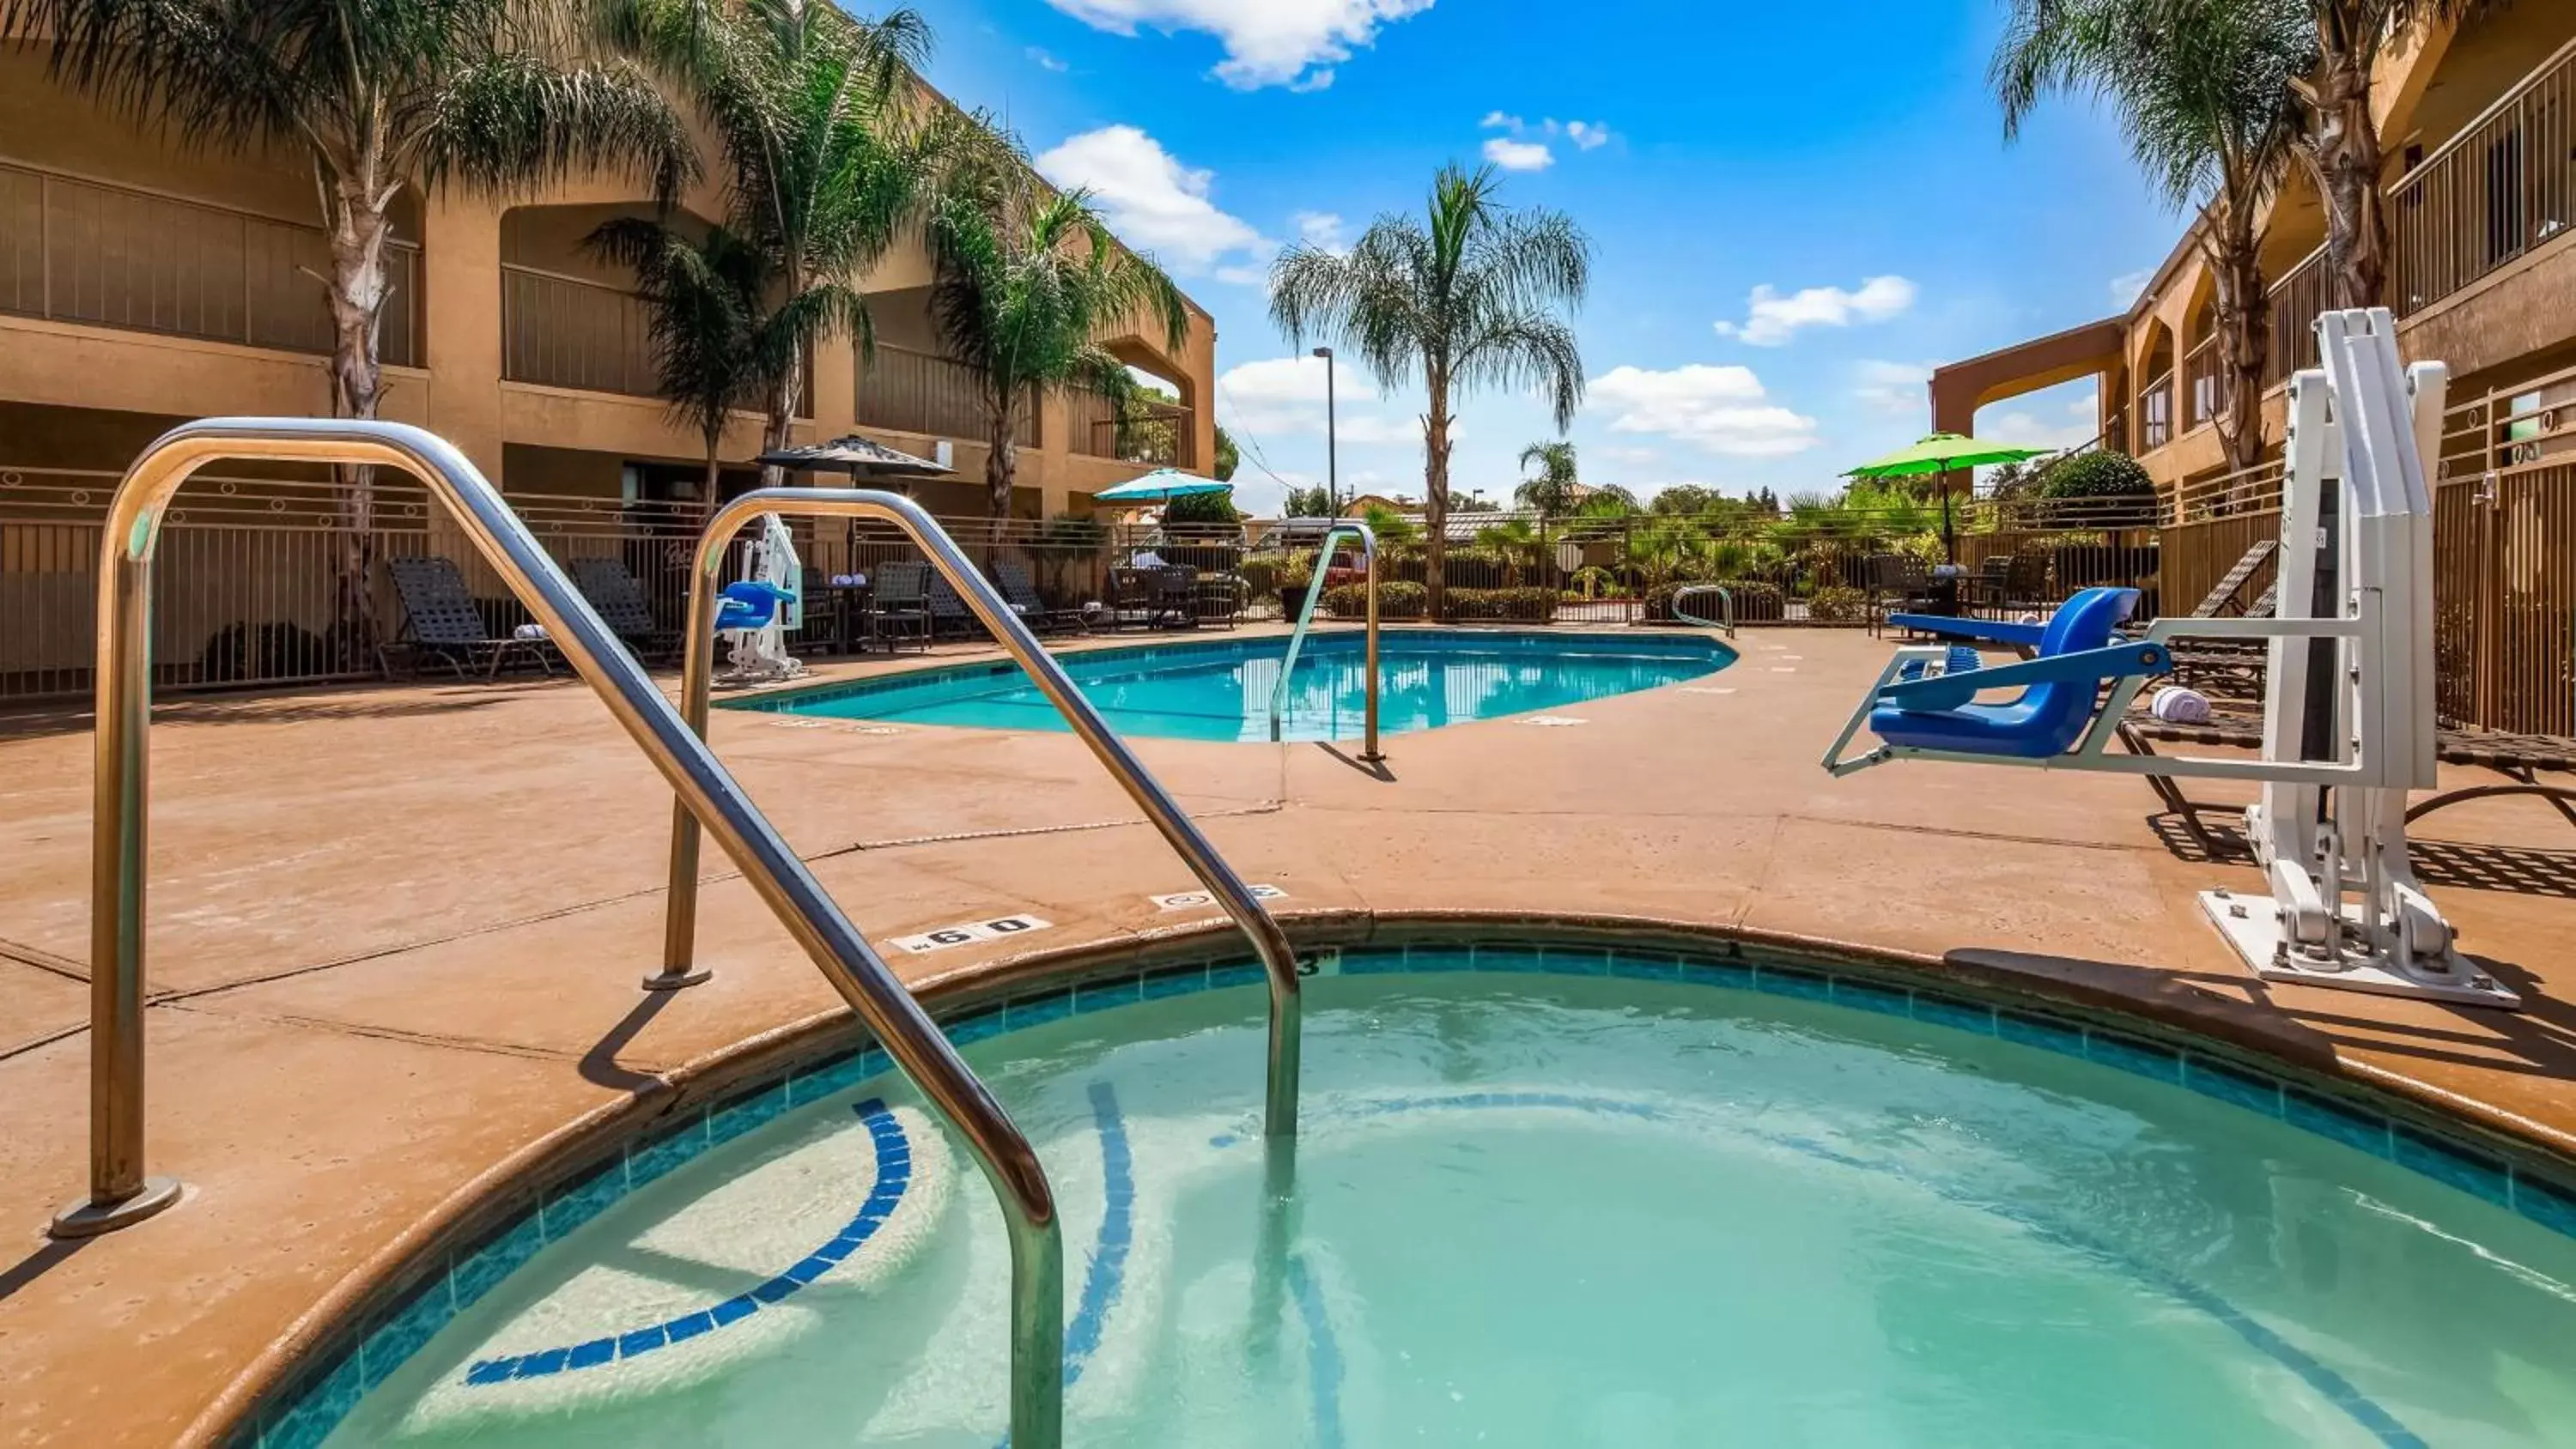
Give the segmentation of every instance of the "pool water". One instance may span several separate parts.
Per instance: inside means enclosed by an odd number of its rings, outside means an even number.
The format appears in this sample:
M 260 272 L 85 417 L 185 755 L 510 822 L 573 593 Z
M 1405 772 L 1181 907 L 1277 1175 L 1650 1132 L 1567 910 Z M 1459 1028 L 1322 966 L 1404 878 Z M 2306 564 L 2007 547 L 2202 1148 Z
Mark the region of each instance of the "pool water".
M 1071 1444 L 1102 1446 L 1741 1445 L 2525 1445 L 2576 1441 L 2576 1238 L 2350 1145 L 2174 1083 L 2040 1046 L 1998 1037 L 1992 1012 L 1917 1002 L 1913 1018 L 1704 983 L 1461 972 L 1324 977 L 1309 984 L 1300 1167 L 1285 1208 L 1266 1209 L 1258 1128 L 1264 992 L 1255 984 L 1074 1015 L 972 1044 L 967 1054 L 1041 1150 L 1063 1206 Z M 409 1358 L 342 1422 L 336 1444 L 995 1446 L 1006 1427 L 1006 1246 L 989 1191 L 895 1077 L 838 1088 L 689 1160 L 556 1238 Z
M 1712 675 L 1735 658 L 1721 643 L 1695 636 L 1568 635 L 1479 631 L 1397 630 L 1381 636 L 1381 735 L 1389 735 L 1481 719 L 1559 709 L 1604 697 Z M 1121 734 L 1219 741 L 1264 741 L 1287 640 L 1277 637 L 1069 652 L 1057 656 L 1083 693 Z M 1015 664 L 959 666 L 761 699 L 744 707 L 823 717 L 978 727 L 1062 730 L 1062 719 Z M 1283 721 L 1282 739 L 1297 741 L 1357 739 L 1363 728 L 1366 675 L 1362 635 L 1338 631 L 1310 637 L 1300 657 Z

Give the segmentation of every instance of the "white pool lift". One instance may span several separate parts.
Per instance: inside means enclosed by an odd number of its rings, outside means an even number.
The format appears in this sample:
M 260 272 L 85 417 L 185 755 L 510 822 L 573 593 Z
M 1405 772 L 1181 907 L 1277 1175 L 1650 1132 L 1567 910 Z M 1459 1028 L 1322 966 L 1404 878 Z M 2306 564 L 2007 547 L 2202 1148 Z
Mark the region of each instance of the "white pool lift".
M 778 513 L 761 514 L 759 536 L 743 544 L 740 579 L 722 590 L 716 629 L 729 643 L 728 669 L 718 682 L 737 688 L 776 683 L 802 676 L 805 666 L 786 649 L 786 633 L 803 625 L 801 564 L 790 528 Z
M 1823 759 L 1836 777 L 1902 758 L 2260 782 L 2262 794 L 2246 815 L 2248 840 L 2271 885 L 2269 898 L 2211 889 L 2199 897 L 2211 920 L 2259 978 L 2513 1010 L 2521 998 L 2458 954 L 2453 929 L 2416 881 L 2405 844 L 2407 792 L 2437 784 L 2430 469 L 2437 458 L 2448 371 L 2440 362 L 2401 368 L 2390 311 L 2329 312 L 2316 323 L 2323 366 L 2291 379 L 2276 618 L 2159 619 L 2131 639 L 2113 634 L 2135 601 L 2135 590 L 2082 590 L 2045 625 L 1897 616 L 1934 635 L 2036 651 L 2021 662 L 1989 666 L 1950 644 L 1900 647 Z M 2139 689 L 2172 670 L 2169 641 L 2183 637 L 2268 639 L 2269 658 L 2260 759 L 2114 754 L 2108 748 Z M 1854 759 L 1842 754 L 1865 725 L 1882 743 Z M 1978 692 L 2021 689 L 2008 703 L 1977 703 Z

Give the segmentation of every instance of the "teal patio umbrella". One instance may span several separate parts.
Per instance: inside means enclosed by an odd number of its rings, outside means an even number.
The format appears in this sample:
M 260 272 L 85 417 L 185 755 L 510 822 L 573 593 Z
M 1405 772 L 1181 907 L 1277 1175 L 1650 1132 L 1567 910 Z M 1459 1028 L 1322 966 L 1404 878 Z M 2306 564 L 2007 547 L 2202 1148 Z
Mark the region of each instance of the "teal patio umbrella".
M 1137 504 L 1167 501 L 1172 498 L 1230 492 L 1232 485 L 1165 467 L 1119 484 L 1093 495 L 1094 503 Z
M 1984 442 L 1955 433 L 1935 433 L 1881 458 L 1848 470 L 1845 477 L 1877 479 L 1905 476 L 1940 475 L 1957 469 L 2027 460 L 2056 450 Z M 1942 533 L 1946 558 L 1955 556 L 1949 487 L 1942 487 Z

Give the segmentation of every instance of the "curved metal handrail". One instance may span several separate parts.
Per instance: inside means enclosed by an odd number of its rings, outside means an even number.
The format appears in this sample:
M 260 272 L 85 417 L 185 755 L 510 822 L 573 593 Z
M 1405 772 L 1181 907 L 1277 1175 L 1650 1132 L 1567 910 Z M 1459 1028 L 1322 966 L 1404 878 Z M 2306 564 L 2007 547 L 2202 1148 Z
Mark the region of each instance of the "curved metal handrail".
M 1335 541 L 1344 534 L 1354 535 L 1362 546 L 1366 567 L 1366 632 L 1364 741 L 1360 759 L 1373 764 L 1383 759 L 1379 746 L 1380 663 L 1379 646 L 1378 547 L 1372 527 L 1362 519 L 1336 519 L 1323 535 L 1307 597 L 1287 649 L 1269 710 L 1269 734 L 1274 743 L 1282 738 L 1282 722 L 1292 676 L 1310 627 L 1318 600 L 1322 597 Z
M 1270 991 L 1269 1050 L 1265 1132 L 1276 1144 L 1294 1140 L 1301 1052 L 1301 994 L 1294 951 L 1281 927 L 1196 825 L 1103 719 L 1003 597 L 982 575 L 936 520 L 908 498 L 877 490 L 796 487 L 754 490 L 716 511 L 703 531 L 691 568 L 681 707 L 686 724 L 702 738 L 708 717 L 717 598 L 713 582 L 732 537 L 759 513 L 880 520 L 900 527 L 1031 679 L 1247 936 L 1266 969 Z M 698 846 L 695 818 L 685 809 L 675 809 L 664 974 L 646 985 L 673 987 L 706 978 L 693 966 Z
M 1707 627 L 1720 627 L 1730 640 L 1737 636 L 1736 613 L 1732 592 L 1720 585 L 1704 584 L 1685 587 L 1676 591 L 1670 602 L 1673 615 L 1684 622 Z M 1717 594 L 1722 603 L 1722 621 L 1698 617 L 1685 611 L 1683 607 L 1684 601 L 1694 596 L 1709 593 Z
M 91 1196 L 54 1220 L 57 1236 L 88 1236 L 142 1220 L 177 1199 L 177 1183 L 143 1175 L 143 1005 L 152 561 L 169 499 L 196 469 L 224 457 L 401 468 L 419 477 L 680 796 L 682 815 L 705 823 L 771 909 L 943 1119 L 963 1137 L 995 1191 L 1010 1229 L 1013 1267 L 1012 1442 L 1051 1449 L 1060 1443 L 1063 1346 L 1061 1237 L 1054 1197 L 1035 1150 L 906 990 L 486 479 L 450 444 L 419 428 L 373 420 L 216 418 L 175 428 L 143 452 L 118 488 L 104 523 L 99 598 L 92 904 L 93 1028 Z

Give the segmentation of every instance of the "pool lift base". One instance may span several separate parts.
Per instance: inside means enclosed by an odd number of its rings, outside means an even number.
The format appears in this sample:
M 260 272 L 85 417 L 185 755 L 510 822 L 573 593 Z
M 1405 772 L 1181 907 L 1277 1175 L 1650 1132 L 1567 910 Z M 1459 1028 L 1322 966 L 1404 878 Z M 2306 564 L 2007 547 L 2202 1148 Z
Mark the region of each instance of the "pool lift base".
M 2294 948 L 2283 926 L 2284 910 L 2269 896 L 2238 894 L 2222 888 L 2201 892 L 2198 900 L 2214 926 L 2260 980 L 2510 1010 L 2521 1009 L 2521 997 L 2447 945 L 2432 953 L 2413 956 L 2374 943 L 2368 912 L 2353 903 L 2343 905 L 2331 943 Z
M 669 992 L 701 984 L 711 979 L 712 970 L 703 968 L 664 971 L 645 976 L 640 981 L 641 988 L 648 991 Z
M 49 1235 L 56 1239 L 75 1240 L 105 1234 L 142 1221 L 177 1203 L 183 1192 L 179 1179 L 163 1176 L 147 1177 L 137 1193 L 106 1204 L 87 1199 L 68 1204 L 57 1213 L 48 1228 Z

